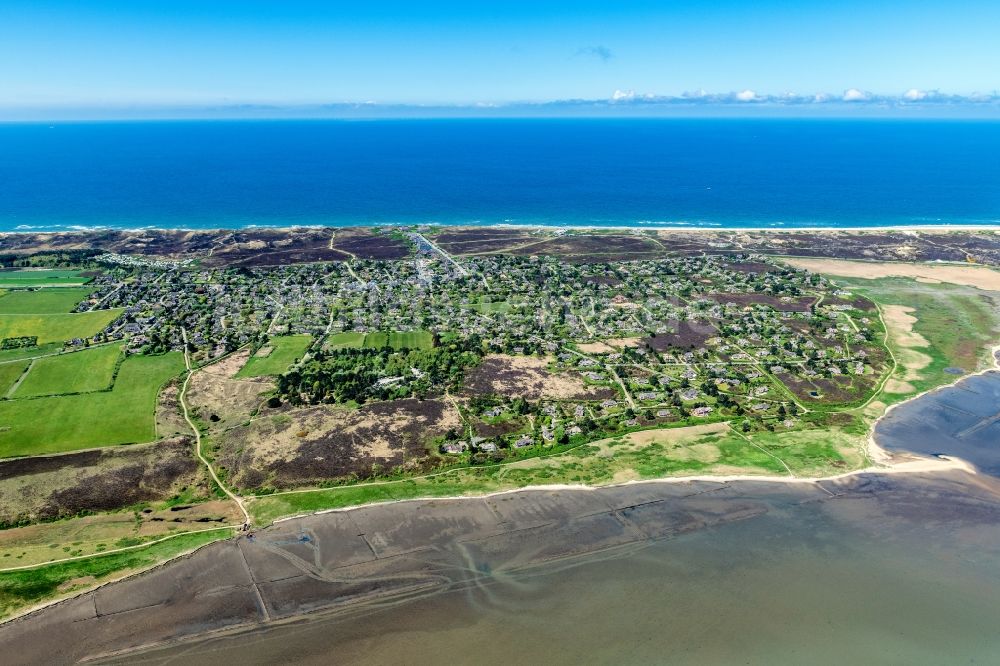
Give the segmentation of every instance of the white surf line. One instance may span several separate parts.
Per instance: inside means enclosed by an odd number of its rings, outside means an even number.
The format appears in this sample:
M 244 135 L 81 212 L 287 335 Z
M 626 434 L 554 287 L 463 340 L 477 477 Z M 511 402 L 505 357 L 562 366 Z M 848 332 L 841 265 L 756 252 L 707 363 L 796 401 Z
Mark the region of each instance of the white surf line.
M 249 529 L 251 521 L 250 515 L 240 497 L 225 486 L 202 451 L 202 440 L 200 432 L 190 415 L 186 399 L 186 393 L 190 380 L 193 375 L 193 370 L 190 360 L 188 349 L 188 340 L 185 328 L 181 328 L 184 350 L 184 357 L 187 373 L 179 394 L 179 401 L 182 408 L 184 418 L 194 433 L 196 445 L 196 455 L 206 467 L 212 478 L 222 491 L 238 505 L 244 517 L 243 530 Z

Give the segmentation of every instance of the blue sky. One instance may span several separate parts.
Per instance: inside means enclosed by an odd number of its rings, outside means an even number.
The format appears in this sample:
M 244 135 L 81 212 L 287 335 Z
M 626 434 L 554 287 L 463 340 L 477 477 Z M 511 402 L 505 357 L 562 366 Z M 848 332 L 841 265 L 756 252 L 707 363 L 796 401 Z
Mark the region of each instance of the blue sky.
M 48 107 L 144 105 L 310 104 L 336 102 L 423 104 L 495 104 L 572 99 L 607 99 L 617 91 L 672 96 L 698 90 L 721 93 L 750 90 L 760 95 L 842 93 L 848 89 L 895 96 L 910 90 L 938 90 L 952 94 L 991 93 L 1000 87 L 1000 2 L 953 0 L 947 2 L 879 0 L 661 2 L 544 2 L 389 2 L 201 1 L 3 0 L 0 4 L 0 107 Z

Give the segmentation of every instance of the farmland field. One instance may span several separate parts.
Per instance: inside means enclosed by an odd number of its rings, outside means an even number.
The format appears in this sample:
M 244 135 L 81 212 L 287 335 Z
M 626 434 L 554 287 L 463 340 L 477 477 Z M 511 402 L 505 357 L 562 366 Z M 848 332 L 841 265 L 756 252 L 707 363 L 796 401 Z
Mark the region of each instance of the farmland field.
M 66 393 L 80 393 L 107 389 L 111 384 L 116 363 L 121 353 L 121 347 L 117 345 L 106 345 L 81 351 L 47 357 L 36 360 L 28 373 L 12 397 L 21 398 Z
M 288 336 L 278 336 L 273 338 L 252 357 L 247 362 L 237 374 L 237 377 L 257 377 L 281 374 L 287 370 L 292 363 L 301 358 L 312 342 L 312 337 L 308 335 L 290 335 Z M 271 349 L 269 353 L 264 350 Z
M 90 281 L 92 277 L 85 275 L 80 271 L 71 270 L 40 269 L 42 270 L 0 270 L 0 287 L 28 287 L 51 286 L 70 286 L 84 284 Z
M 163 384 L 184 369 L 183 356 L 176 351 L 159 356 L 132 356 L 123 361 L 112 391 L 87 394 L 0 401 L 0 422 L 5 426 L 0 432 L 0 457 L 8 457 L 69 451 L 102 446 L 150 441 L 156 438 L 154 414 L 157 393 Z
M 80 313 L 58 314 L 0 314 L 0 339 L 27 336 L 36 336 L 39 344 L 50 342 L 60 342 L 77 338 L 89 338 L 102 330 L 122 313 L 121 308 Z
M 69 313 L 73 311 L 78 304 L 90 295 L 90 290 L 85 288 L 54 288 L 50 289 L 27 291 L 12 291 L 0 297 L 0 315 L 17 314 L 46 314 Z
M 380 348 L 389 346 L 397 350 L 406 348 L 411 349 L 431 349 L 433 345 L 433 335 L 428 331 L 422 330 L 402 332 L 391 331 L 387 332 L 383 331 L 370 333 L 365 336 L 364 347 L 373 348 Z

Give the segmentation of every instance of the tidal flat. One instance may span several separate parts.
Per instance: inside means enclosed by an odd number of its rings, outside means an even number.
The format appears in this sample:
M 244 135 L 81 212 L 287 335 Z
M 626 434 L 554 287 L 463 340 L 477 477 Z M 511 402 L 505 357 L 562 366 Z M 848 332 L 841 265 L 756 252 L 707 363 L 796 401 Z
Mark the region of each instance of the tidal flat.
M 764 481 L 648 483 L 593 490 L 533 490 L 473 499 L 417 501 L 340 511 L 285 521 L 247 537 L 214 544 L 152 572 L 90 592 L 0 627 L 0 649 L 24 663 L 71 663 L 85 659 L 111 663 L 284 663 L 441 663 L 579 662 L 680 663 L 842 663 L 847 658 L 873 663 L 939 663 L 988 659 L 1000 650 L 1000 481 L 957 470 L 930 475 L 868 474 L 817 483 L 777 484 Z

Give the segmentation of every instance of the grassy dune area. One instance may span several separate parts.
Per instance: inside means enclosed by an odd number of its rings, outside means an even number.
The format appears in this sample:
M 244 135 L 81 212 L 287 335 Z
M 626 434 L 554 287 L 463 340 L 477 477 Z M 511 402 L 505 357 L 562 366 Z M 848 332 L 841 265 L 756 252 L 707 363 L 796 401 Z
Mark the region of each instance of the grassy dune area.
M 576 446 L 559 453 L 507 463 L 454 469 L 425 476 L 317 490 L 260 496 L 252 501 L 249 508 L 256 522 L 263 526 L 280 517 L 326 509 L 348 507 L 367 503 L 427 497 L 475 495 L 545 484 L 575 484 L 598 485 L 689 475 L 732 474 L 790 476 L 790 469 L 797 475 L 824 476 L 863 466 L 860 448 L 863 438 L 835 428 L 779 433 L 761 433 L 748 438 L 730 429 L 725 423 L 663 430 L 640 431 Z
M 308 335 L 275 336 L 255 354 L 250 358 L 236 376 L 245 378 L 278 375 L 286 371 L 292 363 L 301 358 L 312 342 L 312 337 Z
M 80 590 L 89 588 L 101 582 L 145 569 L 211 542 L 230 537 L 233 533 L 233 528 L 219 528 L 190 534 L 179 535 L 153 544 L 115 553 L 14 571 L 0 571 L 0 617 L 6 617 L 46 600 L 62 596 L 68 596 Z
M 0 287 L 30 287 L 53 286 L 67 286 L 80 285 L 89 282 L 92 278 L 76 270 L 52 269 L 37 269 L 35 270 L 0 270 Z
M 71 313 L 79 303 L 89 296 L 91 290 L 84 288 L 53 288 L 33 291 L 12 291 L 0 297 L 0 315 L 13 314 L 60 314 Z
M 888 277 L 876 279 L 837 278 L 838 283 L 879 303 L 890 334 L 888 343 L 901 367 L 887 385 L 880 399 L 890 404 L 913 394 L 954 382 L 958 371 L 973 372 L 989 365 L 989 347 L 1000 342 L 1000 292 L 990 292 L 967 286 L 944 283 L 926 283 L 904 278 Z
M 101 446 L 149 441 L 155 438 L 154 413 L 157 393 L 164 383 L 184 369 L 183 356 L 177 351 L 159 356 L 131 356 L 123 362 L 111 391 L 83 394 L 0 401 L 0 422 L 4 426 L 0 431 L 0 457 L 9 457 L 69 451 Z
M 11 397 L 16 399 L 30 397 L 71 393 L 79 393 L 104 390 L 111 386 L 116 364 L 121 354 L 121 345 L 105 345 L 80 351 L 41 358 L 35 361 L 27 374 Z

